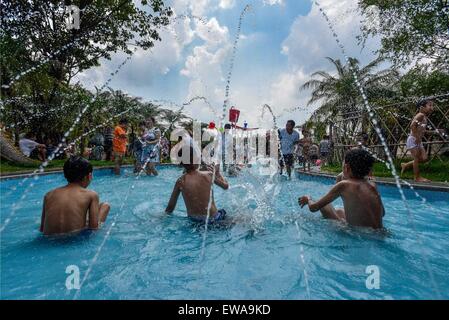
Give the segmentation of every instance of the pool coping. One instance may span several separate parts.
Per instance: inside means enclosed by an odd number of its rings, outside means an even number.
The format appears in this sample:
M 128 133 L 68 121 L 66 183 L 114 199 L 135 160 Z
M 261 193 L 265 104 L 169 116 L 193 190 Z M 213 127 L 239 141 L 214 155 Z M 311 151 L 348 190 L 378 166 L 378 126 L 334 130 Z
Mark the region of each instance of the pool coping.
M 33 174 L 34 170 L 29 170 L 31 171 L 26 171 L 18 173 L 16 172 L 9 173 L 5 173 L 0 175 L 0 181 L 14 179 L 29 177 L 32 173 Z M 36 176 L 44 176 L 59 173 L 63 173 L 63 170 L 59 168 L 55 169 L 48 169 L 47 171 L 43 172 L 39 172 L 34 174 Z M 97 170 L 111 170 L 115 167 L 113 166 L 96 166 L 92 169 Z M 177 166 L 176 164 L 166 163 L 162 164 L 158 164 L 157 166 L 161 167 L 170 166 Z M 120 167 L 125 168 L 131 168 L 134 166 L 132 165 L 123 165 Z
M 400 179 L 409 183 L 414 189 L 418 190 L 422 190 L 444 192 L 449 193 L 449 184 L 444 183 L 434 182 L 432 184 L 424 183 L 418 183 L 414 181 L 404 179 Z M 304 175 L 314 177 L 318 177 L 330 179 L 335 179 L 338 174 L 315 172 L 304 172 L 299 170 L 295 170 L 297 175 Z M 395 179 L 392 178 L 376 177 L 376 183 L 381 185 L 385 185 L 389 186 L 396 187 Z M 405 189 L 411 189 L 409 185 L 402 183 L 401 182 L 401 186 Z
M 432 184 L 421 183 L 417 183 L 413 181 L 403 179 L 406 181 L 415 189 L 420 190 L 437 191 L 442 192 L 449 193 L 449 184 L 432 182 Z M 314 177 L 318 177 L 330 179 L 335 179 L 337 175 L 332 173 L 310 172 L 304 172 L 299 170 L 295 170 L 297 175 L 304 175 Z M 24 178 L 29 176 L 35 171 L 26 171 L 28 172 L 14 173 L 7 173 L 0 175 L 0 181 L 20 178 Z M 396 187 L 396 181 L 392 178 L 384 178 L 376 177 L 376 181 L 378 184 Z M 62 169 L 49 169 L 48 171 L 36 173 L 35 176 L 42 176 L 59 173 L 63 173 Z M 103 166 L 101 167 L 94 167 L 94 170 L 112 170 L 115 166 Z M 172 167 L 177 166 L 176 164 L 164 163 L 157 166 L 164 167 Z M 409 185 L 402 183 L 401 182 L 401 186 L 406 189 L 410 189 Z M 129 168 L 133 167 L 133 165 L 125 165 L 121 168 Z

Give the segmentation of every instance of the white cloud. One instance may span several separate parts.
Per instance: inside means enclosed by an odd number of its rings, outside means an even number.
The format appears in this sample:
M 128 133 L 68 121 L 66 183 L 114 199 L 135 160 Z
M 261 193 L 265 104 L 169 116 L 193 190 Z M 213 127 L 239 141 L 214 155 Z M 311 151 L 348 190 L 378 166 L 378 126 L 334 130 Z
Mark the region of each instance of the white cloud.
M 287 56 L 291 66 L 296 68 L 301 67 L 308 72 L 327 66 L 324 57 L 328 56 L 343 59 L 341 52 L 326 22 L 315 3 L 313 3 L 311 11 L 307 16 L 301 16 L 296 19 L 291 28 L 290 33 L 283 43 L 281 52 Z M 367 46 L 362 53 L 360 47 L 358 46 L 356 37 L 360 29 L 360 17 L 356 10 L 357 6 L 357 2 L 352 0 L 343 0 L 339 1 L 327 0 L 323 0 L 319 2 L 333 24 L 338 35 L 348 54 L 360 59 L 362 63 L 371 60 L 373 57 L 371 53 L 379 44 L 378 40 L 371 41 L 367 42 Z
M 235 0 L 220 0 L 219 7 L 223 9 L 229 9 L 234 7 L 235 5 Z
M 264 5 L 284 5 L 284 0 L 263 0 Z
M 281 74 L 272 84 L 268 101 L 275 106 L 280 114 L 284 108 L 290 109 L 301 105 L 305 107 L 311 92 L 300 91 L 300 86 L 310 79 L 310 74 L 318 70 L 335 71 L 324 57 L 329 56 L 344 61 L 342 54 L 326 22 L 315 3 L 313 3 L 311 11 L 305 16 L 299 16 L 292 25 L 290 33 L 281 46 L 281 53 L 287 57 L 290 70 Z M 331 0 L 323 0 L 319 2 L 331 21 L 348 55 L 358 58 L 362 64 L 369 62 L 374 58 L 372 51 L 379 46 L 379 39 L 372 39 L 367 42 L 367 46 L 362 52 L 357 43 L 356 36 L 360 29 L 360 17 L 356 10 L 357 2 L 350 0 L 335 1 Z M 285 118 L 292 117 L 299 122 L 303 122 L 315 108 L 313 107 L 306 111 L 296 112 L 292 115 L 285 114 Z
M 206 12 L 208 9 L 209 4 L 210 6 L 210 0 L 174 0 L 172 6 L 175 12 L 179 13 L 183 13 L 189 11 L 194 15 L 197 16 L 203 16 Z
M 196 96 L 206 96 L 212 104 L 216 106 L 220 104 L 224 99 L 224 92 L 220 88 L 224 87 L 224 74 L 223 69 L 230 52 L 231 46 L 228 28 L 220 25 L 216 18 L 212 17 L 206 24 L 198 23 L 197 22 L 195 32 L 199 39 L 203 40 L 203 44 L 194 47 L 191 54 L 187 57 L 184 68 L 179 72 L 190 79 L 188 96 L 186 100 Z M 205 109 L 200 112 L 194 113 L 197 118 L 204 121 L 210 120 L 213 115 L 209 110 Z
M 129 87 L 130 86 L 141 87 L 150 86 L 154 77 L 161 75 L 165 75 L 175 66 L 182 61 L 184 48 L 192 42 L 195 34 L 191 27 L 191 19 L 187 17 L 179 21 L 159 31 L 159 35 L 163 40 L 154 42 L 154 47 L 150 50 L 145 51 L 141 49 L 138 49 L 116 77 L 114 77 L 114 83 L 119 83 Z M 108 78 L 111 73 L 125 60 L 126 56 L 123 52 L 112 55 L 111 60 L 103 60 L 100 67 L 90 69 L 80 74 L 78 77 L 81 81 L 87 80 L 87 85 L 91 90 L 94 86 L 101 87 Z M 134 50 L 133 45 L 129 49 Z

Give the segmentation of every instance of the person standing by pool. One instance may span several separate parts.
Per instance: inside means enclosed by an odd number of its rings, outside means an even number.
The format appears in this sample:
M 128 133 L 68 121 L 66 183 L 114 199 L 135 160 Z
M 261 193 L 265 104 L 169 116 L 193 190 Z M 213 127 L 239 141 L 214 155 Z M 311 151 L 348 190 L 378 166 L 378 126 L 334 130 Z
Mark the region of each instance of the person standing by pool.
M 46 145 L 36 142 L 36 136 L 35 134 L 30 132 L 31 133 L 27 133 L 24 137 L 19 140 L 19 145 L 20 149 L 24 155 L 32 159 L 37 159 L 41 161 L 45 161 L 46 159 Z
M 428 132 L 427 129 L 428 117 L 433 111 L 433 100 L 421 100 L 417 105 L 418 112 L 412 121 L 410 127 L 411 131 L 406 143 L 407 149 L 412 154 L 413 160 L 409 162 L 401 164 L 401 175 L 410 168 L 413 168 L 414 176 L 414 180 L 418 182 L 430 182 L 430 180 L 423 178 L 420 174 L 419 164 L 424 163 L 428 161 L 428 157 L 422 141 L 424 134 Z
M 218 210 L 215 203 L 212 192 L 212 200 L 209 208 L 209 203 L 211 195 L 211 189 L 214 183 L 226 191 L 230 186 L 220 172 L 220 164 L 215 165 L 215 179 L 213 182 L 213 167 L 209 166 L 209 171 L 199 171 L 201 155 L 196 153 L 194 147 L 190 146 L 189 150 L 190 154 L 186 164 L 180 161 L 186 172 L 177 180 L 170 199 L 165 212 L 169 214 L 173 212 L 176 206 L 179 195 L 182 194 L 189 217 L 196 221 L 202 222 L 206 222 L 208 212 L 209 210 L 209 224 L 223 220 L 226 214 L 224 209 Z
M 159 144 L 161 136 L 161 131 L 155 125 L 155 117 L 150 117 L 145 122 L 146 126 L 146 130 L 142 137 L 143 144 L 142 149 L 141 162 L 142 166 L 146 166 L 146 172 L 148 176 L 152 174 L 157 177 L 158 173 L 155 167 L 160 161 L 160 146 Z
M 307 166 L 307 168 L 310 173 L 310 165 L 311 161 L 310 156 L 310 148 L 313 142 L 310 133 L 305 127 L 302 131 L 303 137 L 299 142 L 302 145 L 303 149 L 303 154 L 304 160 L 303 171 L 305 172 Z
M 317 201 L 313 201 L 310 196 L 302 196 L 298 200 L 301 207 L 308 205 L 310 211 L 315 212 L 320 210 L 324 218 L 342 221 L 354 226 L 370 227 L 375 229 L 379 229 L 383 227 L 382 219 L 385 213 L 381 197 L 374 183 L 368 179 L 368 175 L 372 169 L 374 162 L 374 158 L 366 150 L 360 149 L 352 149 L 346 153 L 345 160 L 343 168 L 344 176 L 349 177 L 333 186 L 329 193 Z M 330 204 L 340 196 L 344 204 L 344 209 L 336 209 Z
M 143 142 L 142 137 L 145 135 L 146 131 L 146 125 L 145 121 L 141 121 L 139 124 L 138 131 L 136 137 L 136 139 L 134 139 L 133 147 L 132 149 L 135 160 L 134 165 L 134 173 L 140 173 L 143 167 L 143 165 L 141 161 L 142 157 Z
M 114 158 L 115 164 L 114 171 L 115 175 L 120 175 L 120 169 L 126 152 L 127 142 L 127 129 L 128 121 L 125 117 L 119 121 L 119 125 L 115 128 L 114 132 L 113 145 Z
M 286 168 L 289 179 L 291 176 L 291 168 L 293 167 L 294 159 L 293 154 L 295 145 L 299 144 L 299 133 L 294 130 L 295 124 L 295 120 L 288 120 L 286 124 L 286 128 L 279 130 L 280 148 L 281 152 L 280 167 L 280 173 L 282 176 L 284 165 Z
M 93 178 L 92 174 L 93 170 L 92 165 L 85 159 L 78 156 L 74 156 L 67 160 L 64 165 L 64 175 L 68 182 L 66 186 L 55 189 L 49 192 L 45 195 L 44 200 L 41 221 L 40 231 L 47 235 L 67 234 L 87 229 L 98 229 L 106 219 L 110 209 L 109 203 L 99 203 L 99 197 L 97 193 L 87 189 Z
M 327 164 L 330 151 L 330 144 L 329 135 L 324 135 L 323 139 L 320 142 L 319 146 L 320 158 L 322 161 L 325 166 Z
M 108 126 L 104 130 L 104 142 L 105 160 L 110 162 L 112 153 L 113 147 L 113 137 L 114 137 L 112 128 Z

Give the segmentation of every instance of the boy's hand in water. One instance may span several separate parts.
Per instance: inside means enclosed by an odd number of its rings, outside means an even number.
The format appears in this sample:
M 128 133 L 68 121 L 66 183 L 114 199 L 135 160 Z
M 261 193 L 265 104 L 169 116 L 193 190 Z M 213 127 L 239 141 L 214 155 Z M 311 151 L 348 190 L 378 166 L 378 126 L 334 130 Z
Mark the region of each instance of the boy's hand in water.
M 298 197 L 298 202 L 301 207 L 302 208 L 309 203 L 310 199 L 311 200 L 310 196 L 303 196 L 299 198 Z

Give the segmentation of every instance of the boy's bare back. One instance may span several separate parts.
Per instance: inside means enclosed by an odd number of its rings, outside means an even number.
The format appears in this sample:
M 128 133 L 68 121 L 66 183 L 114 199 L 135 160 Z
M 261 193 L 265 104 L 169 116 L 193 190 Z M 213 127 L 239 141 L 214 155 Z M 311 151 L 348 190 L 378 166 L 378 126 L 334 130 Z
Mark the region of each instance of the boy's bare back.
M 207 217 L 209 202 L 211 195 L 212 182 L 225 190 L 229 188 L 229 184 L 219 171 L 219 165 L 217 165 L 215 169 L 215 181 L 213 181 L 213 167 L 209 167 L 209 171 L 199 171 L 198 166 L 184 173 L 177 181 L 175 185 L 170 199 L 166 209 L 166 213 L 172 213 L 176 206 L 177 200 L 180 194 L 182 194 L 187 211 L 188 216 L 196 219 L 203 220 Z M 209 213 L 209 218 L 215 218 L 218 212 L 212 192 L 212 196 L 211 205 Z
M 384 209 L 380 196 L 374 184 L 367 179 L 366 180 L 354 179 L 348 179 L 340 182 L 335 186 L 343 201 L 344 205 L 345 220 L 348 224 L 356 226 L 370 227 L 378 229 L 383 227 L 382 220 Z
M 180 177 L 178 181 L 179 185 L 186 207 L 188 215 L 200 217 L 207 215 L 207 212 L 210 198 L 210 194 L 212 183 L 212 173 L 208 171 L 192 171 L 194 172 L 187 173 Z M 212 201 L 210 211 L 210 216 L 215 216 L 217 210 L 212 194 Z
M 87 216 L 90 211 L 98 210 L 98 195 L 93 191 L 74 185 L 70 185 L 62 187 L 50 191 L 45 195 L 42 216 L 41 230 L 45 235 L 54 234 L 59 234 L 75 232 L 85 229 L 87 226 Z

